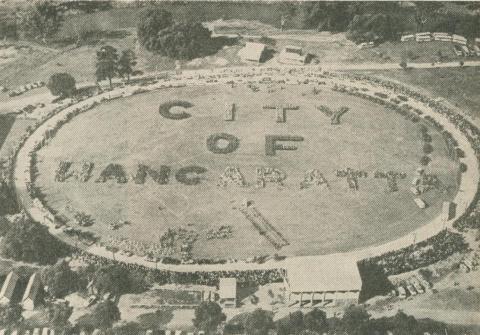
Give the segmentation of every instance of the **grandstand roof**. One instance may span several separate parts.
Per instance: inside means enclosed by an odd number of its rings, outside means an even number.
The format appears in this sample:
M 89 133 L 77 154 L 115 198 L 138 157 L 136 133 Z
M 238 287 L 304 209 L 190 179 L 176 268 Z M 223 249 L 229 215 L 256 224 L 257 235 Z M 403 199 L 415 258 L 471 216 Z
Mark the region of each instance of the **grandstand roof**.
M 235 278 L 220 278 L 219 283 L 219 295 L 221 299 L 236 299 L 237 294 L 236 289 L 237 291 L 237 282 Z
M 291 257 L 286 259 L 287 280 L 291 292 L 313 292 L 336 291 L 360 291 L 362 283 L 356 260 L 344 256 L 338 255 Z

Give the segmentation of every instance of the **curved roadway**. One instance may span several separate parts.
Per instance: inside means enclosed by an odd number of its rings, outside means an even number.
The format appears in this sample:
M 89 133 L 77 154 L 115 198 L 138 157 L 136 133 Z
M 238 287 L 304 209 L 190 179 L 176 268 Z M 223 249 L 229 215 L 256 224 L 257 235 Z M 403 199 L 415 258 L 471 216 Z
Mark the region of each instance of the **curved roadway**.
M 447 222 L 443 222 L 440 215 L 429 223 L 398 239 L 379 245 L 375 245 L 365 248 L 337 255 L 357 260 L 380 255 L 386 252 L 402 248 L 426 239 L 438 233 L 443 229 L 450 228 L 454 221 L 463 214 L 473 200 L 475 196 L 479 179 L 479 166 L 474 150 L 462 132 L 458 129 L 443 116 L 424 104 L 410 98 L 408 102 L 412 107 L 422 110 L 425 115 L 430 115 L 457 139 L 459 146 L 465 153 L 465 158 L 459 159 L 469 167 L 462 176 L 457 195 L 453 201 L 457 204 L 456 217 Z M 15 164 L 14 177 L 16 189 L 24 207 L 34 220 L 44 223 L 44 213 L 34 206 L 26 187 L 26 183 L 30 178 L 30 153 L 37 143 L 41 141 L 46 130 L 53 127 L 60 120 L 75 109 L 90 105 L 95 101 L 99 102 L 103 98 L 107 99 L 131 94 L 134 90 L 140 87 L 128 86 L 92 97 L 66 108 L 47 120 L 37 129 L 33 133 L 19 150 Z M 176 271 L 218 271 L 271 269 L 284 267 L 284 262 L 271 260 L 261 264 L 239 261 L 234 263 L 205 265 L 189 264 L 176 265 L 158 264 L 146 261 L 143 257 L 114 254 L 99 245 L 81 248 L 91 254 L 132 264 L 137 264 L 152 268 Z M 230 74 L 211 84 L 225 83 L 231 80 L 239 81 L 245 73 L 254 75 L 246 77 L 245 81 L 259 81 L 263 77 L 272 77 L 273 80 L 289 78 L 295 84 L 305 79 L 305 74 L 315 72 L 313 68 L 299 67 L 295 70 L 305 70 L 300 74 L 290 74 L 285 71 L 280 74 L 275 73 L 269 74 L 266 69 L 253 69 L 249 71 L 244 68 L 228 69 Z M 224 74 L 225 68 L 220 71 L 186 71 L 178 77 L 175 85 L 210 85 L 204 79 L 198 80 L 199 75 L 207 77 L 213 74 Z M 374 92 L 383 91 L 388 94 L 395 94 L 385 89 L 363 82 L 355 81 L 354 86 L 368 88 L 367 94 L 373 95 Z M 50 232 L 72 244 L 76 243 L 66 236 L 61 229 L 56 229 L 53 225 L 49 225 Z M 326 81 L 328 86 L 337 83 L 352 86 L 350 81 L 337 78 L 327 79 L 319 77 L 319 81 Z M 173 84 L 176 81 L 164 81 L 148 86 L 149 91 Z M 231 77 L 236 73 L 241 73 L 241 76 Z

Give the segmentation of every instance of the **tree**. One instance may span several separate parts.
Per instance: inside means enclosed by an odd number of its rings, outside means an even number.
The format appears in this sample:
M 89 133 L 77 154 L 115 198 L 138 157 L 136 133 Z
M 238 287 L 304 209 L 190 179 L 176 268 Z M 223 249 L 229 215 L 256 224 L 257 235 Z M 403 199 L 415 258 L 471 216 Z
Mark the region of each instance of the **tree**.
M 424 154 L 429 154 L 433 152 L 433 146 L 429 143 L 425 143 L 423 146 L 423 150 Z
M 398 311 L 396 315 L 392 318 L 391 322 L 395 330 L 395 334 L 401 335 L 405 335 L 414 334 L 418 331 L 418 323 L 415 317 L 407 315 L 402 311 Z
M 300 333 L 304 328 L 304 316 L 302 312 L 300 311 L 296 311 L 292 313 L 290 313 L 289 318 L 290 332 L 296 334 Z
M 317 332 L 321 334 L 328 331 L 328 326 L 326 314 L 325 312 L 316 308 L 311 311 L 305 314 L 304 319 L 304 325 L 306 329 L 312 331 Z
M 109 245 L 105 248 L 108 252 L 109 250 L 112 254 L 112 257 L 115 262 L 115 255 L 119 250 L 119 248 L 114 246 L 109 246 Z
M 211 31 L 206 28 L 200 23 L 182 22 L 178 22 L 160 31 L 156 37 L 152 51 L 155 51 L 162 55 L 177 59 L 191 59 L 209 54 L 216 48 L 211 38 Z
M 97 322 L 98 320 L 97 326 L 104 328 L 111 328 L 114 322 L 120 320 L 120 312 L 116 304 L 109 300 L 101 302 L 95 307 L 93 314 L 97 317 Z
M 5 180 L 0 180 L 0 215 L 13 214 L 18 212 L 18 205 L 16 200 L 16 196 L 13 190 L 9 186 Z M 5 119 L 1 119 L 0 122 L 5 122 Z
M 399 66 L 404 70 L 406 70 L 408 67 L 407 61 L 404 59 L 400 62 Z
M 0 305 L 0 326 L 3 327 L 11 327 L 15 325 L 21 321 L 22 319 L 22 309 L 21 305 L 17 304 L 13 304 L 11 305 Z
M 74 77 L 67 73 L 54 73 L 50 78 L 47 84 L 47 88 L 51 91 L 52 95 L 64 97 L 68 97 L 73 95 L 76 90 L 76 83 Z
M 130 80 L 130 75 L 134 72 L 133 68 L 137 63 L 135 54 L 132 50 L 128 49 L 123 51 L 118 62 L 118 72 L 119 74 L 123 79 L 126 75 L 127 79 L 127 84 Z
M 350 335 L 361 335 L 365 334 L 365 330 L 368 325 L 368 321 L 370 320 L 370 316 L 363 306 L 359 306 L 352 305 L 347 307 L 344 313 L 342 320 L 343 326 L 346 332 Z
M 172 18 L 172 14 L 157 7 L 148 7 L 141 13 L 137 27 L 137 34 L 139 42 L 148 50 L 166 56 L 177 59 L 191 59 L 209 54 L 217 50 L 218 46 L 211 37 L 211 32 L 199 22 L 175 22 Z
M 12 38 L 17 38 L 17 21 L 14 13 L 12 12 L 5 11 L 0 13 L 0 37 L 1 39 Z
M 13 224 L 10 229 L 5 235 L 0 245 L 0 254 L 4 257 L 27 262 L 36 262 L 42 264 L 52 264 L 56 262 L 59 257 L 66 255 L 67 250 L 64 244 L 48 233 L 48 228 L 36 222 L 33 222 L 23 217 Z
M 26 35 L 36 39 L 41 39 L 45 43 L 47 37 L 50 37 L 58 31 L 63 21 L 63 13 L 59 5 L 50 1 L 39 1 L 27 8 L 24 12 L 21 18 L 21 22 Z
M 98 268 L 95 272 L 93 278 L 95 287 L 100 294 L 111 293 L 114 295 L 118 295 L 124 293 L 129 292 L 131 288 L 128 271 L 121 267 L 117 265 L 109 265 Z
M 3 216 L 0 216 L 0 237 L 4 236 L 9 230 L 12 224 L 8 219 Z
M 44 268 L 41 273 L 41 279 L 43 284 L 48 287 L 48 293 L 51 297 L 56 298 L 63 298 L 73 290 L 75 289 L 75 285 L 77 278 L 76 272 L 72 271 L 68 263 L 62 260 L 56 263 L 55 265 Z
M 423 156 L 422 156 L 420 160 L 420 164 L 423 166 L 427 166 L 430 163 L 431 159 L 429 156 L 425 155 Z
M 51 303 L 47 305 L 48 324 L 56 328 L 65 328 L 70 326 L 69 318 L 72 315 L 73 309 L 72 305 L 71 307 L 68 302 L 59 302 L 57 303 Z
M 436 13 L 440 7 L 444 6 L 441 2 L 433 1 L 425 1 L 423 2 L 415 2 L 415 19 L 417 27 L 417 32 L 423 31 L 426 24 L 430 18 L 434 18 Z
M 339 2 L 328 2 L 317 1 L 305 3 L 303 24 L 305 28 L 311 28 L 328 31 L 336 31 L 334 32 L 344 31 L 347 27 L 352 17 L 349 8 L 350 4 Z
M 118 58 L 117 49 L 111 46 L 107 45 L 102 47 L 97 52 L 96 75 L 98 81 L 109 79 L 110 88 L 112 88 L 112 78 L 117 74 L 118 70 Z
M 222 308 L 217 303 L 213 302 L 202 302 L 195 310 L 195 317 L 193 320 L 193 324 L 196 328 L 200 330 L 204 330 L 208 334 L 213 334 L 221 323 L 226 320 L 226 315 L 222 312 Z
M 139 42 L 147 48 L 147 50 L 154 50 L 153 46 L 155 43 L 156 37 L 160 31 L 168 27 L 173 24 L 172 14 L 160 8 L 155 6 L 151 6 L 146 8 L 140 13 L 138 21 L 137 30 L 137 35 Z
M 82 327 L 90 327 L 94 328 L 107 329 L 111 328 L 114 322 L 120 320 L 120 312 L 118 308 L 115 303 L 109 300 L 100 302 L 96 305 L 93 311 L 89 314 L 84 315 L 77 320 L 77 324 Z
M 272 313 L 259 308 L 250 313 L 244 320 L 244 327 L 246 335 L 267 335 L 270 330 L 274 328 Z
M 404 31 L 404 22 L 400 16 L 389 13 L 377 13 L 373 14 L 365 14 L 355 15 L 348 25 L 347 37 L 356 42 L 365 42 L 376 41 L 380 42 L 388 40 L 396 40 L 400 32 Z

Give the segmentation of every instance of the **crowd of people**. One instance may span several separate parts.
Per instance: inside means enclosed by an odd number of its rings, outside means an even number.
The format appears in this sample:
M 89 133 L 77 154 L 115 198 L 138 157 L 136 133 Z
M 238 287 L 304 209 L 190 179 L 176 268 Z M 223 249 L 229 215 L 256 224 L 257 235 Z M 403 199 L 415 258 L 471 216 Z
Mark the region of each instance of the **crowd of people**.
M 328 190 L 329 186 L 328 181 L 318 169 L 312 169 L 305 172 L 303 181 L 301 182 L 300 187 L 302 189 L 308 188 L 312 186 L 323 186 L 327 188 Z
M 233 237 L 233 229 L 231 225 L 221 225 L 221 226 L 215 229 L 211 229 L 207 231 L 206 236 L 207 240 L 214 239 L 227 239 Z
M 218 186 L 225 187 L 230 184 L 234 184 L 240 186 L 246 186 L 246 182 L 238 167 L 227 167 L 222 174 L 221 174 L 217 183 Z
M 192 284 L 217 286 L 219 278 L 236 278 L 239 285 L 246 285 L 251 284 L 264 285 L 269 283 L 282 281 L 284 277 L 283 269 L 251 270 L 225 271 L 202 271 L 182 272 L 156 269 L 143 266 L 138 264 L 126 263 L 119 261 L 115 261 L 89 253 L 77 249 L 74 254 L 75 258 L 86 263 L 98 266 L 103 266 L 111 264 L 118 264 L 128 270 L 140 271 L 146 275 L 149 273 L 155 277 L 155 281 L 159 284 Z
M 361 178 L 367 178 L 368 176 L 368 172 L 361 170 L 356 170 L 349 168 L 345 168 L 347 169 L 338 169 L 334 172 L 337 177 L 346 178 L 347 182 L 348 185 L 351 190 L 357 191 L 359 188 L 359 184 L 358 179 Z
M 154 257 L 168 256 L 172 253 L 168 249 L 164 248 L 158 243 L 154 243 L 119 237 L 109 236 L 103 241 L 104 245 L 110 248 L 115 248 L 126 253 L 130 254 L 134 254 L 140 256 L 145 256 L 150 255 Z
M 393 171 L 389 170 L 391 171 L 375 171 L 374 174 L 374 178 L 382 178 L 387 180 L 387 192 L 394 192 L 398 191 L 398 179 L 405 179 L 407 175 L 405 172 L 399 172 Z
M 285 180 L 286 176 L 285 172 L 275 168 L 265 167 L 257 167 L 256 170 L 257 181 L 256 182 L 257 187 L 261 188 L 265 187 L 267 183 L 272 183 L 276 184 L 280 186 L 283 186 L 283 181 Z
M 313 67 L 309 69 L 301 68 L 282 69 L 278 68 L 267 68 L 247 70 L 231 69 L 225 69 L 215 72 L 207 72 L 197 75 L 198 79 L 210 80 L 227 76 L 249 78 L 267 76 L 276 76 L 284 82 L 290 80 L 288 76 L 302 75 L 306 78 L 298 83 L 306 84 L 323 79 L 340 77 L 353 82 L 367 82 L 394 92 L 399 100 L 406 101 L 410 98 L 424 103 L 437 112 L 445 116 L 460 130 L 464 133 L 477 154 L 480 153 L 480 132 L 469 120 L 437 101 L 413 90 L 396 83 L 365 75 L 338 74 L 319 71 Z M 410 248 L 400 249 L 372 259 L 380 264 L 391 274 L 403 272 L 413 268 L 437 261 L 455 252 L 465 250 L 465 243 L 460 235 L 449 232 L 443 232 Z M 281 272 L 274 270 L 259 271 L 211 272 L 181 273 L 165 271 L 158 273 L 159 278 L 167 282 L 178 277 L 187 282 L 206 283 L 214 281 L 220 276 L 234 276 L 241 282 L 254 281 L 258 283 L 274 281 L 281 279 Z M 364 93 L 366 89 L 342 86 L 337 85 L 335 89 L 353 95 L 368 99 L 392 109 L 414 122 L 418 122 L 423 111 L 405 105 L 401 105 L 396 101 L 388 101 L 382 96 L 374 96 Z M 32 132 L 52 116 L 64 109 L 86 98 L 82 97 L 73 99 L 65 104 L 54 109 L 49 113 L 34 127 L 30 129 L 21 139 L 15 151 L 8 161 L 13 163 L 18 151 Z M 85 104 L 69 113 L 55 125 L 53 132 L 76 115 L 89 109 L 107 98 L 103 97 L 99 100 L 89 104 Z M 478 222 L 478 213 L 473 206 L 456 224 L 462 228 L 464 222 L 471 221 L 472 215 L 476 215 L 474 221 Z M 274 182 L 281 182 L 282 178 L 281 173 L 268 173 L 261 171 L 261 184 L 265 185 L 266 176 Z M 79 256 L 93 262 L 111 262 L 107 259 L 76 250 Z M 424 117 L 438 129 L 443 131 L 442 126 L 431 117 Z M 169 79 L 181 81 L 188 78 L 180 74 Z M 10 165 L 10 179 L 13 184 L 13 168 L 14 164 Z M 139 265 L 123 264 L 127 267 L 143 267 Z M 157 81 L 150 80 L 152 84 L 158 85 Z M 111 171 L 115 175 L 116 168 Z M 152 270 L 144 268 L 146 272 Z M 42 147 L 38 144 L 37 150 Z M 354 175 L 354 179 L 359 177 Z
M 68 177 L 67 173 L 69 170 L 72 164 L 72 162 L 63 160 L 61 161 L 60 161 L 59 165 L 55 172 L 55 175 L 54 180 L 57 182 L 64 182 Z
M 103 169 L 99 177 L 94 181 L 97 182 L 104 183 L 109 180 L 112 179 L 116 180 L 117 183 L 125 183 L 129 180 L 128 179 L 127 175 L 122 165 L 120 164 L 111 163 L 104 169 Z
M 457 252 L 464 252 L 468 250 L 468 245 L 461 234 L 443 230 L 442 232 L 426 240 L 405 248 L 389 252 L 377 257 L 371 258 L 364 261 L 375 263 L 384 269 L 385 275 L 394 275 L 414 270 L 421 267 L 427 266 L 448 257 Z

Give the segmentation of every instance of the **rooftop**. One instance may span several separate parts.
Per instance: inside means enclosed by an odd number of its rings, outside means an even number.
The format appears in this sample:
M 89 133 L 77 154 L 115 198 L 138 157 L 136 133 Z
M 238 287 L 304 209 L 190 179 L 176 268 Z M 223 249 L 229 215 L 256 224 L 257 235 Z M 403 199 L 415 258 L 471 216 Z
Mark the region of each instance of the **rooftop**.
M 219 294 L 220 298 L 225 299 L 235 299 L 237 295 L 236 292 L 237 286 L 237 282 L 235 278 L 220 278 L 219 283 Z
M 362 283 L 357 264 L 355 260 L 347 257 L 335 255 L 318 256 L 290 257 L 286 259 L 287 278 L 291 292 L 316 292 L 361 290 Z
M 263 53 L 266 47 L 264 44 L 252 42 L 247 42 L 244 48 L 242 48 L 239 52 L 239 56 L 244 59 L 251 60 L 260 61 Z
M 17 282 L 19 279 L 18 275 L 13 272 L 10 272 L 7 276 L 3 285 L 0 292 L 0 299 L 3 298 L 11 299 L 13 295 Z

